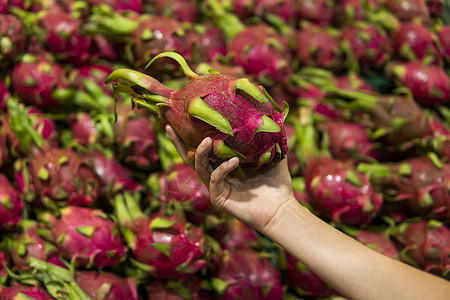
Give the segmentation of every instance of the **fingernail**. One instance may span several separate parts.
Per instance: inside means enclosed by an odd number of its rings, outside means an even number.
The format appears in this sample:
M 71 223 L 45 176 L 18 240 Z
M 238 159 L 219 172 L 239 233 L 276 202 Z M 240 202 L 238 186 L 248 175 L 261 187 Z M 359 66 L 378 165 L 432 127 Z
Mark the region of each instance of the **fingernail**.
M 205 139 L 201 142 L 200 147 L 202 149 L 206 148 L 207 144 L 207 140 Z
M 228 165 L 231 165 L 235 163 L 233 162 L 237 159 L 236 158 L 232 158 L 228 161 Z

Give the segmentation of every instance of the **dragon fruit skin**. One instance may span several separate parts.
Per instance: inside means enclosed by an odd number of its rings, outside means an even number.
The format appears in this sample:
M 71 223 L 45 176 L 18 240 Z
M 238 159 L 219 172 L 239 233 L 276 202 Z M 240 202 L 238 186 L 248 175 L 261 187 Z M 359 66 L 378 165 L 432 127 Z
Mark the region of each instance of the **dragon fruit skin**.
M 215 73 L 200 75 L 195 74 L 178 54 L 169 52 L 160 55 L 173 57 L 182 62 L 184 73 L 192 80 L 179 91 L 170 89 L 160 83 L 153 78 L 132 70 L 124 69 L 115 71 L 109 76 L 107 83 L 115 81 L 114 88 L 120 90 L 126 83 L 120 83 L 119 79 L 135 80 L 142 88 L 125 89 L 124 92 L 143 95 L 137 103 L 157 111 L 161 119 L 171 125 L 187 146 L 189 159 L 193 159 L 193 153 L 202 140 L 209 135 L 213 141 L 213 152 L 218 162 L 235 156 L 239 157 L 242 163 L 252 163 L 257 166 L 267 163 L 280 161 L 287 151 L 287 143 L 285 133 L 282 126 L 287 112 L 287 107 L 282 111 L 270 96 L 266 97 L 264 93 L 245 78 L 238 79 L 234 77 Z M 152 96 L 148 97 L 147 91 L 160 95 L 153 99 L 161 103 L 156 108 L 146 101 L 151 101 Z
M 321 68 L 335 72 L 339 72 L 343 66 L 343 59 L 342 54 L 337 37 L 332 34 L 325 28 L 319 26 L 307 25 L 301 28 L 295 35 L 295 54 L 298 59 L 301 66 Z
M 355 22 L 355 23 L 347 25 L 342 29 L 340 36 L 342 43 L 342 47 L 346 48 L 347 55 L 354 58 L 359 65 L 361 69 L 381 69 L 390 58 L 393 51 L 391 43 L 386 33 L 382 28 L 367 22 Z
M 343 161 L 331 159 L 324 156 L 317 159 L 313 159 L 309 161 L 304 172 L 309 201 L 316 212 L 323 217 L 334 222 L 340 224 L 367 226 L 380 211 L 383 201 L 381 196 L 375 192 L 369 181 L 369 176 L 358 172 L 350 161 Z
M 15 267 L 21 270 L 30 270 L 27 258 L 32 257 L 58 265 L 63 267 L 64 265 L 59 255 L 59 249 L 52 243 L 48 241 L 38 233 L 46 229 L 43 225 L 31 220 L 25 220 L 20 223 L 23 232 L 15 234 L 9 242 L 9 249 L 10 255 Z
M 13 286 L 7 287 L 9 286 L 0 286 L 0 299 L 19 299 L 25 297 L 25 299 L 46 300 L 53 300 L 54 298 L 43 288 L 39 286 L 35 287 L 30 285 L 20 285 L 18 284 Z
M 368 20 L 368 14 L 372 11 L 379 8 L 380 3 L 376 0 L 369 0 L 365 1 L 355 0 L 340 0 L 335 6 L 335 10 L 334 14 L 335 16 L 335 20 L 340 26 L 351 23 L 355 21 L 364 21 Z
M 12 230 L 19 221 L 22 220 L 22 216 L 23 208 L 24 204 L 20 198 L 20 194 L 11 183 L 5 175 L 1 174 L 0 175 L 0 231 L 8 231 Z
M 300 0 L 298 4 L 298 18 L 301 19 L 306 20 L 314 24 L 321 26 L 328 26 L 332 24 L 334 17 L 334 2 L 329 0 Z
M 99 138 L 100 133 L 99 132 L 94 121 L 89 113 L 83 112 L 76 112 L 78 113 L 68 115 L 68 121 L 71 131 L 73 135 L 73 140 L 83 146 L 87 146 L 95 143 Z
M 267 257 L 261 257 L 259 252 L 251 249 L 242 249 L 228 252 L 224 255 L 223 260 L 219 267 L 216 277 L 225 287 L 222 291 L 222 293 L 218 295 L 218 299 L 230 300 L 247 299 L 282 299 L 284 292 L 281 281 L 281 276 L 280 272 L 270 261 Z
M 191 48 L 193 52 L 193 59 L 203 62 L 209 62 L 217 60 L 217 59 L 226 55 L 228 50 L 224 35 L 221 30 L 217 27 L 211 24 L 205 23 L 196 23 L 191 29 L 186 31 L 186 39 L 190 40 Z
M 407 221 L 399 225 L 399 232 L 397 238 L 403 246 L 400 252 L 402 260 L 406 262 L 421 268 L 426 271 L 445 278 L 448 274 L 450 270 L 449 254 L 450 248 L 450 231 L 449 227 L 442 223 L 435 220 L 420 220 L 422 221 L 410 222 Z
M 102 210 L 73 206 L 67 206 L 60 210 L 62 215 L 58 218 L 46 214 L 47 222 L 54 225 L 51 229 L 53 238 L 60 250 L 62 256 L 70 260 L 77 266 L 81 266 L 101 268 L 109 266 L 115 266 L 120 262 L 126 258 L 127 249 L 121 236 L 117 224 L 108 218 L 108 217 Z
M 277 16 L 286 22 L 286 23 L 291 24 L 295 21 L 296 15 L 298 11 L 297 4 L 295 0 L 282 1 L 276 0 L 256 0 L 254 4 L 255 5 L 253 11 L 255 15 L 262 16 L 268 15 L 268 14 Z
M 27 41 L 24 27 L 22 23 L 16 16 L 12 15 L 0 14 L 0 37 L 2 42 L 0 46 L 0 60 L 2 65 L 6 63 L 13 62 L 20 55 L 24 53 Z
M 268 25 L 262 23 L 257 25 L 247 26 L 236 34 L 231 40 L 229 48 L 229 52 L 233 54 L 233 63 L 242 66 L 247 74 L 253 74 L 259 78 L 267 77 L 269 80 L 282 83 L 287 81 L 292 71 L 289 63 L 291 55 L 287 45 L 287 39 L 276 32 L 274 28 Z
M 434 63 L 439 64 L 441 61 L 441 54 L 438 45 L 438 37 L 425 25 L 414 23 L 402 23 L 393 38 L 393 47 L 397 57 L 408 61 L 421 60 L 427 57 L 433 58 Z
M 3 80 L 0 80 L 0 110 L 2 111 L 6 111 L 6 107 L 7 99 L 9 98 L 11 94 L 8 88 Z
M 143 12 L 143 7 L 142 0 L 120 1 L 122 0 L 91 0 L 87 1 L 93 6 L 96 6 L 101 4 L 105 4 L 111 7 L 114 11 L 120 11 L 118 12 L 130 10 L 140 14 L 144 13 Z
M 211 292 L 202 287 L 203 282 L 203 278 L 199 276 L 194 275 L 190 275 L 184 277 L 179 280 L 175 281 L 152 280 L 149 284 L 146 285 L 145 288 L 147 295 L 147 299 L 154 299 L 177 300 L 193 299 L 200 300 L 209 300 L 214 298 Z
M 16 181 L 20 191 L 26 195 L 30 190 L 37 194 L 36 203 L 46 206 L 55 206 L 63 207 L 67 205 L 86 206 L 92 206 L 95 202 L 99 194 L 100 182 L 92 166 L 92 162 L 87 157 L 68 148 L 46 148 L 45 151 L 36 151 L 33 156 L 29 158 L 29 163 L 25 163 L 25 168 L 19 169 L 16 174 Z M 27 172 L 30 181 L 25 181 L 24 172 Z
M 7 274 L 6 268 L 10 268 L 10 262 L 7 254 L 1 249 L 0 250 L 0 286 L 2 286 L 8 281 Z
M 104 84 L 105 80 L 112 71 L 112 68 L 108 64 L 105 63 L 101 64 L 91 64 L 78 66 L 77 68 L 73 69 L 69 76 L 69 77 L 74 83 L 78 88 L 82 88 L 86 90 L 87 88 L 85 81 L 88 80 L 96 84 L 105 92 L 112 96 L 112 91 L 110 87 Z
M 73 18 L 70 13 L 68 13 L 58 10 L 51 10 L 42 15 L 37 22 L 38 26 L 46 32 L 45 38 L 41 41 L 48 50 L 53 53 L 58 60 L 77 65 L 85 64 L 94 59 L 96 54 L 93 45 L 91 36 L 81 34 L 79 29 L 82 23 L 82 20 Z
M 382 254 L 397 260 L 399 256 L 399 252 L 393 241 L 387 233 L 383 232 L 379 232 L 367 230 L 360 230 L 352 236 L 355 238 L 355 239 L 372 249 Z
M 16 64 L 11 73 L 11 86 L 21 101 L 28 105 L 30 105 L 40 109 L 47 109 L 59 106 L 59 103 L 52 95 L 55 89 L 66 87 L 66 78 L 65 71 L 62 65 L 57 63 L 51 62 L 41 56 L 36 62 L 24 62 Z
M 196 22 L 199 14 L 197 5 L 195 1 L 189 0 L 150 0 L 149 2 L 151 9 L 151 13 L 156 15 L 163 16 L 168 16 L 173 18 L 181 22 L 187 22 L 192 23 Z
M 388 77 L 394 78 L 397 85 L 405 87 L 411 90 L 415 100 L 420 104 L 428 107 L 443 104 L 450 102 L 450 78 L 442 67 L 434 65 L 425 65 L 418 61 L 401 63 L 393 62 L 389 63 L 386 67 L 386 73 Z
M 284 251 L 284 255 L 286 256 L 287 265 L 287 269 L 285 271 L 286 281 L 289 287 L 295 291 L 297 295 L 305 297 L 312 297 L 310 296 L 319 297 L 330 297 L 338 294 L 338 292 L 331 287 L 324 281 L 307 267 L 288 252 Z
M 450 25 L 443 25 L 442 27 L 438 29 L 437 33 L 438 39 L 441 45 L 442 49 L 442 55 L 446 63 L 450 65 Z
M 130 277 L 128 278 L 121 277 L 113 273 L 108 272 L 86 271 L 77 271 L 75 277 L 78 284 L 88 295 L 94 299 L 112 300 L 121 299 L 137 300 L 141 299 L 137 292 L 137 283 L 135 279 Z
M 418 21 L 424 24 L 429 24 L 430 20 L 430 14 L 427 6 L 424 0 L 383 0 L 382 5 L 390 11 L 402 22 L 407 22 Z
M 0 14 L 9 14 L 12 12 L 8 9 L 11 7 L 17 7 L 21 9 L 25 9 L 24 1 L 22 0 L 0 0 Z
M 214 239 L 218 241 L 221 247 L 225 250 L 234 251 L 240 249 L 246 249 L 252 246 L 258 244 L 258 237 L 256 231 L 244 223 L 233 217 L 225 219 L 225 221 L 217 227 L 208 232 Z

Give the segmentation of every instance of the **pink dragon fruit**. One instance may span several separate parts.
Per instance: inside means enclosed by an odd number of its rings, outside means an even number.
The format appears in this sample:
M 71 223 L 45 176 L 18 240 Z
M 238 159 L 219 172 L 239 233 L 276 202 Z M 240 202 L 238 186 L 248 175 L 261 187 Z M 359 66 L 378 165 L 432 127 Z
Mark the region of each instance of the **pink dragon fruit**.
M 0 110 L 2 111 L 6 111 L 6 110 L 7 104 L 6 106 L 7 101 L 11 94 L 8 88 L 3 80 L 0 80 Z
M 0 14 L 9 14 L 11 13 L 10 9 L 13 7 L 16 7 L 21 9 L 25 9 L 25 5 L 24 0 L 0 0 Z
M 390 234 L 385 231 L 387 230 L 381 232 L 373 230 L 359 230 L 352 235 L 360 242 L 372 249 L 382 254 L 395 259 L 399 259 L 399 252 L 390 236 Z
M 400 242 L 402 246 L 400 254 L 403 261 L 433 274 L 447 278 L 450 271 L 449 253 L 450 249 L 450 230 L 448 226 L 436 220 L 421 220 L 417 221 L 406 221 L 398 226 L 397 238 Z
M 332 77 L 332 80 L 336 86 L 338 88 L 351 91 L 355 90 L 358 91 L 362 91 L 370 94 L 374 94 L 376 93 L 373 87 L 362 77 L 357 73 L 353 72 L 349 72 L 349 73 Z
M 396 163 L 384 164 L 360 164 L 359 170 L 369 174 L 374 185 L 381 186 L 392 191 L 388 194 L 391 194 L 395 201 L 403 201 L 407 207 L 421 216 L 429 218 L 435 218 L 446 222 L 450 221 L 450 199 L 448 192 L 450 185 L 450 165 L 441 163 L 440 161 L 430 159 L 429 157 L 414 157 Z
M 191 48 L 193 52 L 192 56 L 195 61 L 206 62 L 216 61 L 221 57 L 225 56 L 228 50 L 224 35 L 221 30 L 217 27 L 211 24 L 207 23 L 195 23 L 190 30 L 186 30 L 186 37 L 191 43 Z
M 0 188 L 1 186 L 0 195 L 0 231 L 9 231 L 13 229 L 20 220 L 22 220 L 23 207 L 23 203 L 20 198 L 20 194 L 5 175 L 0 174 Z
M 233 77 L 215 73 L 200 76 L 194 73 L 188 66 L 185 60 L 178 54 L 169 52 L 158 55 L 152 61 L 161 57 L 172 57 L 178 61 L 186 75 L 192 80 L 184 87 L 178 91 L 168 88 L 153 78 L 129 69 L 122 69 L 114 71 L 107 79 L 107 83 L 115 82 L 114 86 L 117 92 L 123 92 L 137 94 L 139 98 L 133 101 L 137 104 L 157 112 L 163 121 L 170 123 L 174 129 L 187 145 L 189 159 L 193 161 L 193 154 L 196 148 L 207 135 L 213 139 L 213 152 L 217 162 L 236 156 L 240 158 L 241 163 L 252 163 L 258 166 L 268 163 L 280 161 L 284 156 L 287 150 L 286 137 L 282 126 L 287 112 L 287 107 L 282 111 L 270 96 L 245 78 L 238 79 Z
M 405 63 L 393 62 L 389 63 L 386 67 L 386 73 L 388 77 L 393 78 L 397 86 L 405 87 L 411 90 L 415 100 L 420 104 L 427 107 L 448 103 L 450 103 L 450 78 L 442 67 L 434 65 L 428 65 L 418 61 L 414 61 Z
M 168 217 L 157 212 L 149 217 L 143 213 L 139 206 L 139 195 L 132 196 L 128 193 L 123 193 L 115 197 L 115 213 L 118 219 L 119 223 L 123 226 L 122 230 L 135 259 L 134 264 L 158 279 L 176 279 L 180 278 L 185 274 L 192 274 L 204 269 L 208 266 L 209 247 L 201 229 L 189 223 L 179 216 L 175 215 Z
M 67 80 L 64 68 L 62 65 L 51 61 L 43 57 L 39 57 L 37 60 L 24 62 L 16 64 L 11 73 L 11 86 L 21 101 L 36 108 L 45 109 L 53 108 L 59 106 L 59 102 L 53 97 L 53 92 L 57 89 L 65 87 L 67 84 Z
M 0 249 L 0 286 L 4 286 L 8 279 L 7 277 L 7 273 L 6 268 L 10 268 L 10 263 L 7 254 Z M 1 292 L 0 294 L 1 296 Z
M 295 35 L 295 54 L 299 61 L 299 65 L 305 67 L 314 67 L 326 69 L 335 72 L 339 72 L 343 66 L 343 56 L 338 41 L 338 37 L 327 28 L 313 25 L 304 25 Z
M 266 17 L 272 15 L 277 17 L 289 24 L 293 24 L 296 19 L 298 10 L 297 8 L 297 4 L 295 0 L 282 1 L 278 0 L 255 0 L 255 6 L 253 10 L 254 14 L 259 16 Z
M 424 0 L 384 0 L 381 1 L 382 5 L 390 11 L 402 22 L 406 22 L 417 21 L 427 25 L 430 21 L 430 14 L 427 6 Z
M 201 300 L 205 300 L 214 299 L 212 294 L 207 287 L 208 283 L 206 283 L 204 278 L 194 275 L 190 275 L 184 277 L 179 280 L 171 280 L 167 281 L 159 280 L 153 280 L 148 284 L 145 287 L 147 298 L 148 299 L 181 300 L 192 299 Z
M 75 85 L 78 89 L 82 89 L 88 91 L 93 90 L 97 86 L 103 91 L 111 95 L 112 97 L 112 91 L 104 82 L 108 76 L 112 71 L 112 67 L 105 63 L 100 64 L 93 64 L 83 65 L 73 69 L 69 74 L 69 78 Z
M 192 23 L 196 22 L 199 15 L 198 6 L 196 2 L 192 0 L 150 0 L 148 4 L 149 9 L 151 14 L 162 16 L 167 16 L 175 19 L 181 22 L 187 22 Z
M 10 156 L 9 154 L 8 143 L 8 126 L 6 118 L 2 116 L 0 116 L 0 166 L 3 166 L 8 160 Z
M 43 217 L 50 227 L 51 226 L 52 237 L 60 250 L 62 256 L 70 260 L 77 266 L 81 266 L 101 268 L 109 266 L 115 266 L 126 258 L 127 249 L 119 231 L 118 225 L 114 222 L 101 210 L 74 206 L 66 206 L 60 210 L 60 217 L 57 218 L 49 213 Z
M 324 281 L 301 262 L 289 253 L 283 250 L 283 254 L 286 256 L 287 268 L 285 272 L 286 280 L 288 286 L 296 292 L 296 294 L 302 297 L 328 297 L 338 295 L 338 292 L 331 287 Z
M 393 52 L 391 42 L 386 33 L 382 28 L 374 24 L 362 21 L 360 21 L 344 26 L 339 37 L 342 39 L 342 47 L 346 54 L 349 61 L 347 66 L 352 70 L 369 70 L 382 68 L 390 58 Z
M 19 299 L 23 298 L 27 299 L 44 300 L 52 300 L 54 299 L 43 287 L 39 286 L 25 285 L 17 284 L 9 287 L 7 286 L 0 286 L 0 299 Z
M 441 54 L 439 48 L 438 36 L 425 25 L 414 23 L 402 23 L 400 27 L 393 38 L 393 49 L 398 58 L 410 61 L 421 60 L 425 58 L 428 60 L 432 59 L 433 63 L 439 64 L 441 61 Z
M 299 4 L 298 13 L 298 19 L 306 20 L 314 24 L 321 26 L 325 26 L 332 25 L 334 18 L 334 2 L 329 0 L 300 0 L 298 6 Z
M 122 12 L 120 11 L 133 11 L 137 13 L 142 14 L 143 12 L 143 7 L 142 0 L 120 1 L 122 0 L 89 0 L 86 2 L 88 2 L 93 6 L 102 5 L 106 5 L 110 6 L 114 11 Z
M 444 10 L 445 12 L 445 5 L 444 0 L 425 0 L 425 2 L 428 8 L 430 15 L 431 18 L 441 18 L 443 15 Z
M 341 26 L 345 24 L 349 24 L 355 21 L 368 21 L 370 13 L 374 11 L 378 10 L 379 2 L 376 0 L 366 0 L 362 1 L 358 0 L 341 0 L 336 3 L 335 8 L 334 16 L 337 23 Z
M 123 299 L 136 300 L 141 299 L 138 294 L 137 289 L 137 281 L 133 278 L 125 278 L 109 272 L 85 271 L 77 271 L 75 277 L 78 284 L 88 295 L 94 299 L 110 300 Z
M 18 56 L 24 53 L 27 41 L 24 27 L 20 19 L 13 15 L 0 14 L 0 37 L 1 41 L 0 48 L 0 57 L 1 65 L 9 64 L 15 61 Z
M 444 25 L 438 29 L 437 32 L 438 37 L 442 50 L 442 55 L 444 59 L 445 62 L 449 65 L 450 65 L 450 25 Z
M 225 9 L 232 14 L 238 17 L 240 20 L 245 22 L 248 19 L 254 14 L 255 4 L 256 0 L 230 0 L 232 1 L 226 0 L 207 0 L 202 4 L 204 5 L 203 9 L 206 14 L 213 10 L 219 6 Z
M 365 157 L 374 157 L 375 159 L 376 154 L 374 151 L 375 145 L 369 136 L 367 128 L 358 123 L 329 120 L 320 125 L 320 127 L 329 139 L 328 144 L 329 150 L 333 157 L 341 160 L 358 159 Z
M 212 284 L 218 295 L 218 299 L 234 300 L 241 299 L 275 299 L 283 299 L 284 292 L 281 281 L 281 275 L 279 270 L 272 264 L 268 258 L 261 255 L 261 253 L 251 249 L 243 249 L 225 253 L 223 261 L 218 267 L 217 274 L 212 280 Z
M 234 251 L 240 249 L 246 249 L 253 246 L 258 244 L 259 240 L 256 231 L 244 223 L 233 217 L 227 217 L 229 218 L 224 218 L 224 222 L 216 228 L 212 229 L 209 233 L 213 238 L 217 240 L 221 247 L 225 250 Z
M 99 136 L 100 134 L 95 122 L 92 118 L 90 113 L 82 112 L 76 112 L 78 113 L 68 115 L 68 122 L 72 132 L 73 136 L 73 140 L 81 145 L 86 146 L 93 144 L 99 140 Z
M 290 51 L 288 51 L 287 40 L 282 36 L 272 27 L 266 24 L 260 24 L 248 26 L 240 31 L 231 39 L 229 51 L 233 56 L 233 63 L 242 66 L 247 74 L 253 74 L 261 80 L 267 80 L 282 83 L 287 81 L 292 72 L 290 65 Z
M 26 270 L 30 269 L 28 263 L 28 258 L 32 257 L 61 266 L 65 266 L 59 256 L 59 249 L 52 243 L 46 239 L 51 237 L 50 231 L 42 225 L 33 220 L 23 220 L 20 224 L 22 231 L 21 233 L 17 233 L 7 239 L 8 250 L 9 250 L 12 261 L 17 269 L 22 270 Z

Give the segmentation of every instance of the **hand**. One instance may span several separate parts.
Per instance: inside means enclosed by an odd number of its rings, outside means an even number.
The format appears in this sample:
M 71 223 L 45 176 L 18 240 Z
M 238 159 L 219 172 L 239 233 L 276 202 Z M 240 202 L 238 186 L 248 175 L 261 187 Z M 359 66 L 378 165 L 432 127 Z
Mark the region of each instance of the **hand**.
M 277 223 L 282 214 L 283 209 L 281 208 L 297 201 L 294 196 L 292 189 L 292 182 L 286 159 L 270 166 L 263 166 L 256 170 L 250 167 L 243 165 L 243 170 L 246 175 L 247 179 L 242 179 L 230 174 L 239 164 L 239 159 L 235 157 L 223 163 L 214 170 L 210 164 L 208 159 L 208 155 L 212 149 L 212 141 L 209 137 L 204 139 L 195 152 L 195 165 L 192 165 L 187 158 L 187 150 L 184 143 L 169 125 L 165 129 L 183 160 L 197 171 L 201 180 L 205 183 L 209 190 L 212 204 L 219 209 L 227 212 L 257 230 L 264 234 L 268 230 Z

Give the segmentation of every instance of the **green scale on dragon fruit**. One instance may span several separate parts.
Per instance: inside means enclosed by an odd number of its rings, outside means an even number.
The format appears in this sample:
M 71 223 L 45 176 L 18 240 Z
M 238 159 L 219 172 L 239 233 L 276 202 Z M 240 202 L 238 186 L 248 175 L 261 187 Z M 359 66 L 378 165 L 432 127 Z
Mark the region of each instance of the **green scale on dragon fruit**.
M 47 213 L 42 216 L 43 221 L 47 223 L 51 230 L 52 239 L 60 250 L 63 257 L 69 260 L 76 266 L 83 266 L 89 268 L 102 268 L 110 266 L 115 266 L 124 261 L 127 253 L 127 249 L 119 230 L 119 225 L 112 220 L 102 210 L 82 207 L 68 206 L 60 210 L 60 216 L 56 217 L 50 213 Z
M 332 158 L 328 149 L 319 149 L 319 136 L 312 119 L 311 109 L 307 107 L 301 107 L 299 114 L 292 117 L 292 121 L 296 127 L 296 131 L 298 147 L 296 154 L 303 168 L 303 175 L 305 179 L 306 189 L 308 196 L 308 200 L 312 207 L 314 212 L 326 220 L 339 224 L 363 226 L 368 226 L 378 214 L 381 208 L 383 201 L 381 195 L 374 190 L 369 181 L 369 176 L 358 171 L 352 161 Z
M 281 161 L 287 150 L 286 136 L 283 128 L 283 124 L 288 111 L 287 104 L 281 109 L 263 87 L 257 87 L 244 77 L 240 79 L 230 76 L 214 73 L 203 75 L 198 75 L 191 70 L 181 55 L 171 52 L 165 52 L 155 57 L 149 64 L 160 57 L 169 57 L 174 59 L 179 63 L 190 82 L 178 91 L 168 88 L 152 77 L 130 69 L 120 69 L 113 72 L 107 79 L 107 83 L 113 82 L 116 93 L 122 92 L 134 95 L 134 103 L 155 112 L 165 122 L 170 124 L 185 143 L 188 150 L 188 160 L 193 161 L 193 155 L 196 148 L 205 137 L 210 136 L 213 141 L 214 162 L 219 163 L 237 155 L 241 163 L 258 167 L 265 164 Z
M 161 210 L 153 213 L 149 216 L 145 214 L 140 207 L 140 199 L 138 194 L 132 195 L 128 193 L 123 193 L 115 197 L 115 203 L 114 212 L 121 226 L 121 231 L 134 257 L 132 261 L 136 267 L 146 272 L 155 278 L 160 279 L 177 279 L 187 274 L 192 274 L 205 269 L 208 265 L 209 255 L 209 245 L 204 236 L 202 229 L 186 221 L 183 216 L 179 214 L 175 214 L 171 216 L 165 216 Z

